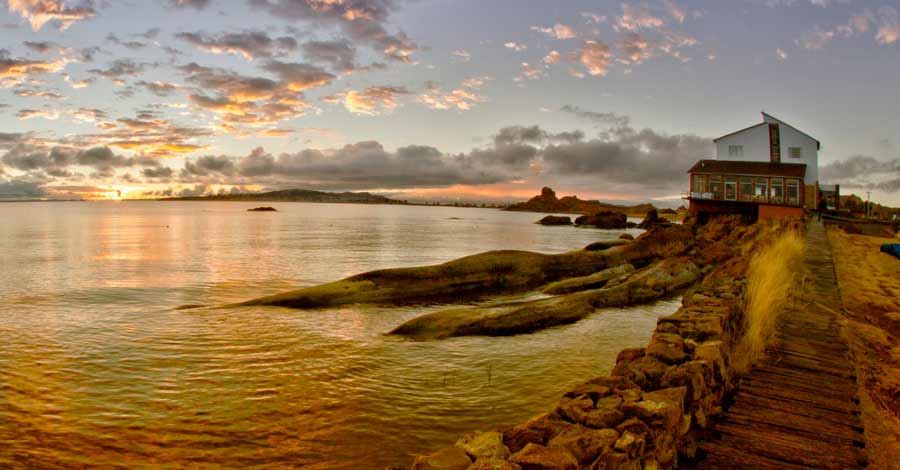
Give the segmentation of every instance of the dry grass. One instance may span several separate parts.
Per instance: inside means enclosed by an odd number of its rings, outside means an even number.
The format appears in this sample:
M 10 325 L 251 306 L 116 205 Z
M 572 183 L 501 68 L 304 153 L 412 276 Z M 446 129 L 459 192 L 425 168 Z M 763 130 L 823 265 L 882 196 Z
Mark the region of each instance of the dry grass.
M 861 394 L 862 416 L 866 432 L 866 446 L 871 468 L 886 469 L 900 469 L 900 403 L 900 260 L 879 251 L 880 244 L 896 242 L 896 239 L 847 234 L 838 229 L 829 229 L 828 235 L 832 248 L 843 303 L 847 316 L 844 327 L 858 370 L 859 381 L 865 387 Z
M 734 356 L 734 368 L 740 374 L 744 374 L 765 355 L 766 348 L 772 341 L 775 334 L 778 318 L 788 305 L 800 282 L 798 266 L 800 265 L 804 249 L 803 237 L 796 231 L 788 230 L 779 235 L 771 244 L 763 247 L 752 256 L 747 274 L 747 284 L 743 334 L 736 348 Z

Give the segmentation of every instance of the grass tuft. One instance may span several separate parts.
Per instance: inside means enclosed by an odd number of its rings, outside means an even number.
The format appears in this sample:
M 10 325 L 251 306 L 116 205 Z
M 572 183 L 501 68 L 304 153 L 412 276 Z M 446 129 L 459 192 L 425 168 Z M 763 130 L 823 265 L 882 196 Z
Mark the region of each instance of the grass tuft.
M 765 355 L 766 348 L 774 338 L 779 317 L 785 310 L 800 284 L 800 269 L 804 247 L 803 237 L 796 230 L 786 230 L 770 244 L 757 251 L 751 259 L 748 270 L 743 334 L 734 354 L 734 368 L 740 374 L 744 374 Z

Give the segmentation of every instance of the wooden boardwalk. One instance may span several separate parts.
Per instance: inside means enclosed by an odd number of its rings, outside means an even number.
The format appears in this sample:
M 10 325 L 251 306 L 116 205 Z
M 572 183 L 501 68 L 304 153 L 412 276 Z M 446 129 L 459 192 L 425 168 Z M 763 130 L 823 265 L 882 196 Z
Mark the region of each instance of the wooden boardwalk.
M 866 464 L 861 422 L 859 416 L 856 379 L 845 341 L 840 336 L 835 314 L 841 303 L 830 249 L 821 221 L 809 225 L 804 262 L 813 276 L 810 302 L 804 308 L 785 314 L 779 331 L 777 344 L 773 346 L 765 362 L 757 367 L 742 382 L 733 402 L 715 428 L 712 439 L 700 443 L 701 460 L 690 467 L 701 469 L 845 469 L 864 468 Z

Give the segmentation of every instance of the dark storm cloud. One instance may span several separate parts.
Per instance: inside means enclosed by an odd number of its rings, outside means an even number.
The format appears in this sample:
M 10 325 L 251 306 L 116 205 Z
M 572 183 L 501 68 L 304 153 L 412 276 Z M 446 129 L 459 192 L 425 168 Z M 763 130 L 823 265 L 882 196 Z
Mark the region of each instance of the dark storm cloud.
M 837 183 L 847 187 L 894 192 L 900 191 L 900 159 L 881 160 L 870 156 L 859 155 L 830 163 L 820 168 L 820 180 L 829 183 Z
M 213 35 L 203 32 L 176 33 L 175 37 L 191 44 L 204 51 L 212 53 L 229 53 L 242 55 L 249 60 L 261 57 L 265 58 L 285 55 L 297 49 L 299 45 L 294 38 L 285 36 L 274 38 L 261 31 L 245 31 L 233 33 L 225 33 L 217 35 Z
M 184 168 L 182 171 L 182 177 L 203 176 L 207 176 L 213 174 L 228 176 L 235 174 L 235 158 L 224 156 L 218 156 L 206 155 L 198 158 L 192 161 L 186 159 Z
M 142 171 L 142 175 L 146 178 L 156 179 L 161 178 L 165 179 L 170 178 L 173 174 L 173 170 L 168 167 L 158 167 L 154 168 L 153 167 L 149 168 L 144 168 Z
M 403 62 L 409 62 L 409 55 L 417 50 L 418 46 L 402 32 L 389 33 L 385 27 L 389 15 L 395 8 L 395 3 L 391 0 L 348 0 L 340 2 L 324 2 L 320 0 L 248 0 L 251 6 L 263 9 L 276 16 L 287 19 L 300 19 L 314 21 L 325 24 L 337 25 L 349 39 L 359 44 L 368 46 L 379 51 L 392 60 Z

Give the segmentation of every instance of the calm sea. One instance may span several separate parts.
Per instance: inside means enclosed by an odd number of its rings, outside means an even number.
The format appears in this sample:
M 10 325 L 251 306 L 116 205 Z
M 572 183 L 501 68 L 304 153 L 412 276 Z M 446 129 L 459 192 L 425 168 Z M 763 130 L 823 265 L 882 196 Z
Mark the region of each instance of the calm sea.
M 580 322 L 534 334 L 499 338 L 472 337 L 417 343 L 383 335 L 401 322 L 441 307 L 392 308 L 352 307 L 313 311 L 272 308 L 173 310 L 183 304 L 221 304 L 329 281 L 373 269 L 438 263 L 492 249 L 519 249 L 553 253 L 579 248 L 593 241 L 618 237 L 623 232 L 534 225 L 540 214 L 452 208 L 279 203 L 275 213 L 245 212 L 257 204 L 230 202 L 129 202 L 121 203 L 0 203 L 0 468 L 260 468 L 377 469 L 393 463 L 409 463 L 412 455 L 452 443 L 464 432 L 515 423 L 550 408 L 566 387 L 609 371 L 620 348 L 645 344 L 658 317 L 675 311 L 679 302 L 670 300 L 639 308 L 603 310 Z

